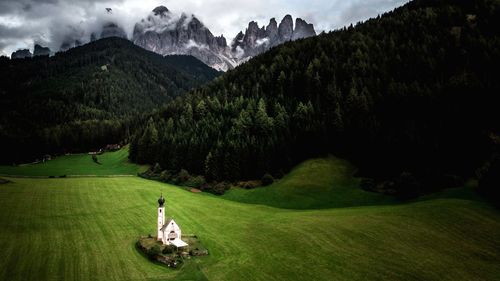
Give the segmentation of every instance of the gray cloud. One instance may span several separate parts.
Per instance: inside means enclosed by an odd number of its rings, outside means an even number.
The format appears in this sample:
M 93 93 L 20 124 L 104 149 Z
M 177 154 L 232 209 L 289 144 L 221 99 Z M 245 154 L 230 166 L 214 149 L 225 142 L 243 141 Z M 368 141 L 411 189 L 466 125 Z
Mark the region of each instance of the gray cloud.
M 368 6 L 365 2 L 367 1 L 351 1 L 345 10 L 343 10 L 340 18 L 341 22 L 357 22 L 368 18 L 374 15 L 383 13 L 408 1 L 392 0 L 372 0 Z
M 131 37 L 134 24 L 147 16 L 152 9 L 159 5 L 164 5 L 174 12 L 178 13 L 183 12 L 195 14 L 215 35 L 224 34 L 229 41 L 241 30 L 245 29 L 249 21 L 255 20 L 261 25 L 268 24 L 270 18 L 274 17 L 279 21 L 287 14 L 304 19 L 309 22 L 313 23 L 318 31 L 335 29 L 379 14 L 390 10 L 408 1 L 406 0 L 257 0 L 250 1 L 218 0 L 203 1 L 199 0 L 44 0 L 0 0 L 0 54 L 7 55 L 19 48 L 28 48 L 32 50 L 34 42 L 43 44 L 56 51 L 65 39 L 90 38 L 90 33 L 99 30 L 103 23 L 110 21 L 119 23 Z M 113 13 L 107 13 L 105 8 L 113 8 Z

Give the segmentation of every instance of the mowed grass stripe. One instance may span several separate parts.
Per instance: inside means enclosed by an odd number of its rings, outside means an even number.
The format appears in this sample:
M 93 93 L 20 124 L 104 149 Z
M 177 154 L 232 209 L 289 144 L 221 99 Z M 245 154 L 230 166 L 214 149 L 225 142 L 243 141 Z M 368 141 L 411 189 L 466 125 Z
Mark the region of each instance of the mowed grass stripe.
M 310 210 L 281 209 L 263 205 L 246 204 L 222 199 L 211 195 L 191 193 L 177 187 L 139 178 L 13 179 L 14 183 L 0 185 L 0 277 L 4 280 L 196 280 L 205 278 L 212 280 L 492 280 L 500 275 L 500 213 L 482 202 L 453 199 L 434 199 L 410 204 Z M 167 216 L 173 216 L 185 233 L 196 233 L 210 251 L 210 256 L 189 261 L 181 270 L 172 270 L 150 262 L 135 250 L 134 243 L 139 235 L 156 234 L 156 201 L 160 192 L 165 195 Z

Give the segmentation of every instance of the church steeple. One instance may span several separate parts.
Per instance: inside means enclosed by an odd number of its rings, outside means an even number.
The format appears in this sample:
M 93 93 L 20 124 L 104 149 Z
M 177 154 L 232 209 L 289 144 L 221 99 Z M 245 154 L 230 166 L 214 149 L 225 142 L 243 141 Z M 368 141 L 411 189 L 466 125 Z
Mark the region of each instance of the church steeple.
M 158 200 L 158 205 L 159 203 L 158 210 L 158 222 L 157 226 L 158 232 L 157 238 L 158 240 L 162 240 L 163 234 L 161 230 L 165 222 L 165 209 L 164 205 L 165 203 L 165 199 L 162 194 Z

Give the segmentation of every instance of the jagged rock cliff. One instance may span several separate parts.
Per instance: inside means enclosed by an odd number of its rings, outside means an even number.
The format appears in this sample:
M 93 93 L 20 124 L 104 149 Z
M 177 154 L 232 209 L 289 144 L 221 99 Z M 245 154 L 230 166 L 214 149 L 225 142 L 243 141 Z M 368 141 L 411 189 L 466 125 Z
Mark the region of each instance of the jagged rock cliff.
M 136 44 L 146 49 L 163 55 L 178 54 L 184 54 L 193 55 L 208 65 L 223 71 L 230 69 L 254 56 L 264 52 L 272 47 L 288 41 L 316 35 L 313 25 L 297 18 L 294 30 L 292 17 L 288 15 L 284 17 L 279 26 L 274 18 L 270 20 L 268 26 L 259 27 L 258 23 L 254 21 L 250 22 L 245 32 L 238 33 L 229 47 L 224 36 L 215 37 L 210 31 L 196 16 L 183 13 L 178 16 L 163 5 L 154 9 L 149 16 L 135 25 L 132 41 Z
M 225 38 L 222 35 L 218 37 L 214 36 L 204 25 L 200 20 L 193 15 L 188 15 L 184 13 L 179 15 L 171 12 L 165 6 L 161 6 L 154 9 L 148 17 L 135 25 L 133 33 L 132 41 L 136 44 L 146 49 L 163 55 L 182 54 L 193 55 L 208 65 L 220 70 L 227 70 L 233 68 L 238 63 L 233 59 Z
M 51 50 L 47 47 L 42 47 L 41 45 L 37 44 L 35 44 L 34 47 L 34 51 L 33 56 L 49 56 L 51 52 Z
M 178 54 L 194 56 L 206 64 L 218 70 L 225 71 L 231 69 L 255 56 L 260 54 L 275 46 L 291 40 L 295 40 L 316 35 L 313 25 L 299 18 L 296 19 L 295 30 L 292 16 L 286 15 L 279 24 L 273 17 L 267 26 L 259 27 L 258 23 L 254 21 L 250 22 L 244 33 L 239 31 L 229 47 L 225 36 L 214 36 L 210 30 L 194 15 L 183 13 L 174 13 L 164 6 L 159 6 L 152 10 L 148 16 L 135 24 L 130 40 L 139 46 L 162 55 L 173 55 Z M 116 37 L 127 38 L 127 32 L 111 18 L 104 23 L 100 29 L 84 32 L 77 27 L 73 28 L 71 32 L 67 34 L 60 47 L 61 51 L 78 46 L 83 42 L 94 41 L 101 38 L 110 37 Z
M 290 15 L 286 15 L 278 26 L 276 20 L 272 18 L 267 27 L 259 28 L 258 24 L 254 21 L 250 22 L 244 34 L 242 31 L 236 36 L 231 45 L 231 49 L 238 59 L 243 60 L 257 55 L 268 50 L 270 48 L 291 40 L 295 40 L 315 36 L 316 34 L 314 26 L 299 18 L 296 19 L 295 30 L 293 24 L 293 20 Z
M 33 56 L 29 50 L 29 49 L 21 49 L 12 53 L 11 56 L 12 59 L 18 59 L 29 58 Z

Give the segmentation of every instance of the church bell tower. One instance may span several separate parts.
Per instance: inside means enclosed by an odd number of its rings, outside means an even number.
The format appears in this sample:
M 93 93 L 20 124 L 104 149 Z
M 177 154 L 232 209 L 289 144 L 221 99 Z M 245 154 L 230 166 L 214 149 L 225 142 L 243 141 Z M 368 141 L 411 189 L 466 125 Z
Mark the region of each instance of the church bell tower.
M 158 200 L 159 207 L 158 208 L 158 217 L 157 236 L 157 240 L 161 241 L 163 237 L 163 234 L 161 230 L 165 222 L 165 210 L 164 203 L 165 205 L 165 200 L 161 194 L 160 198 Z

